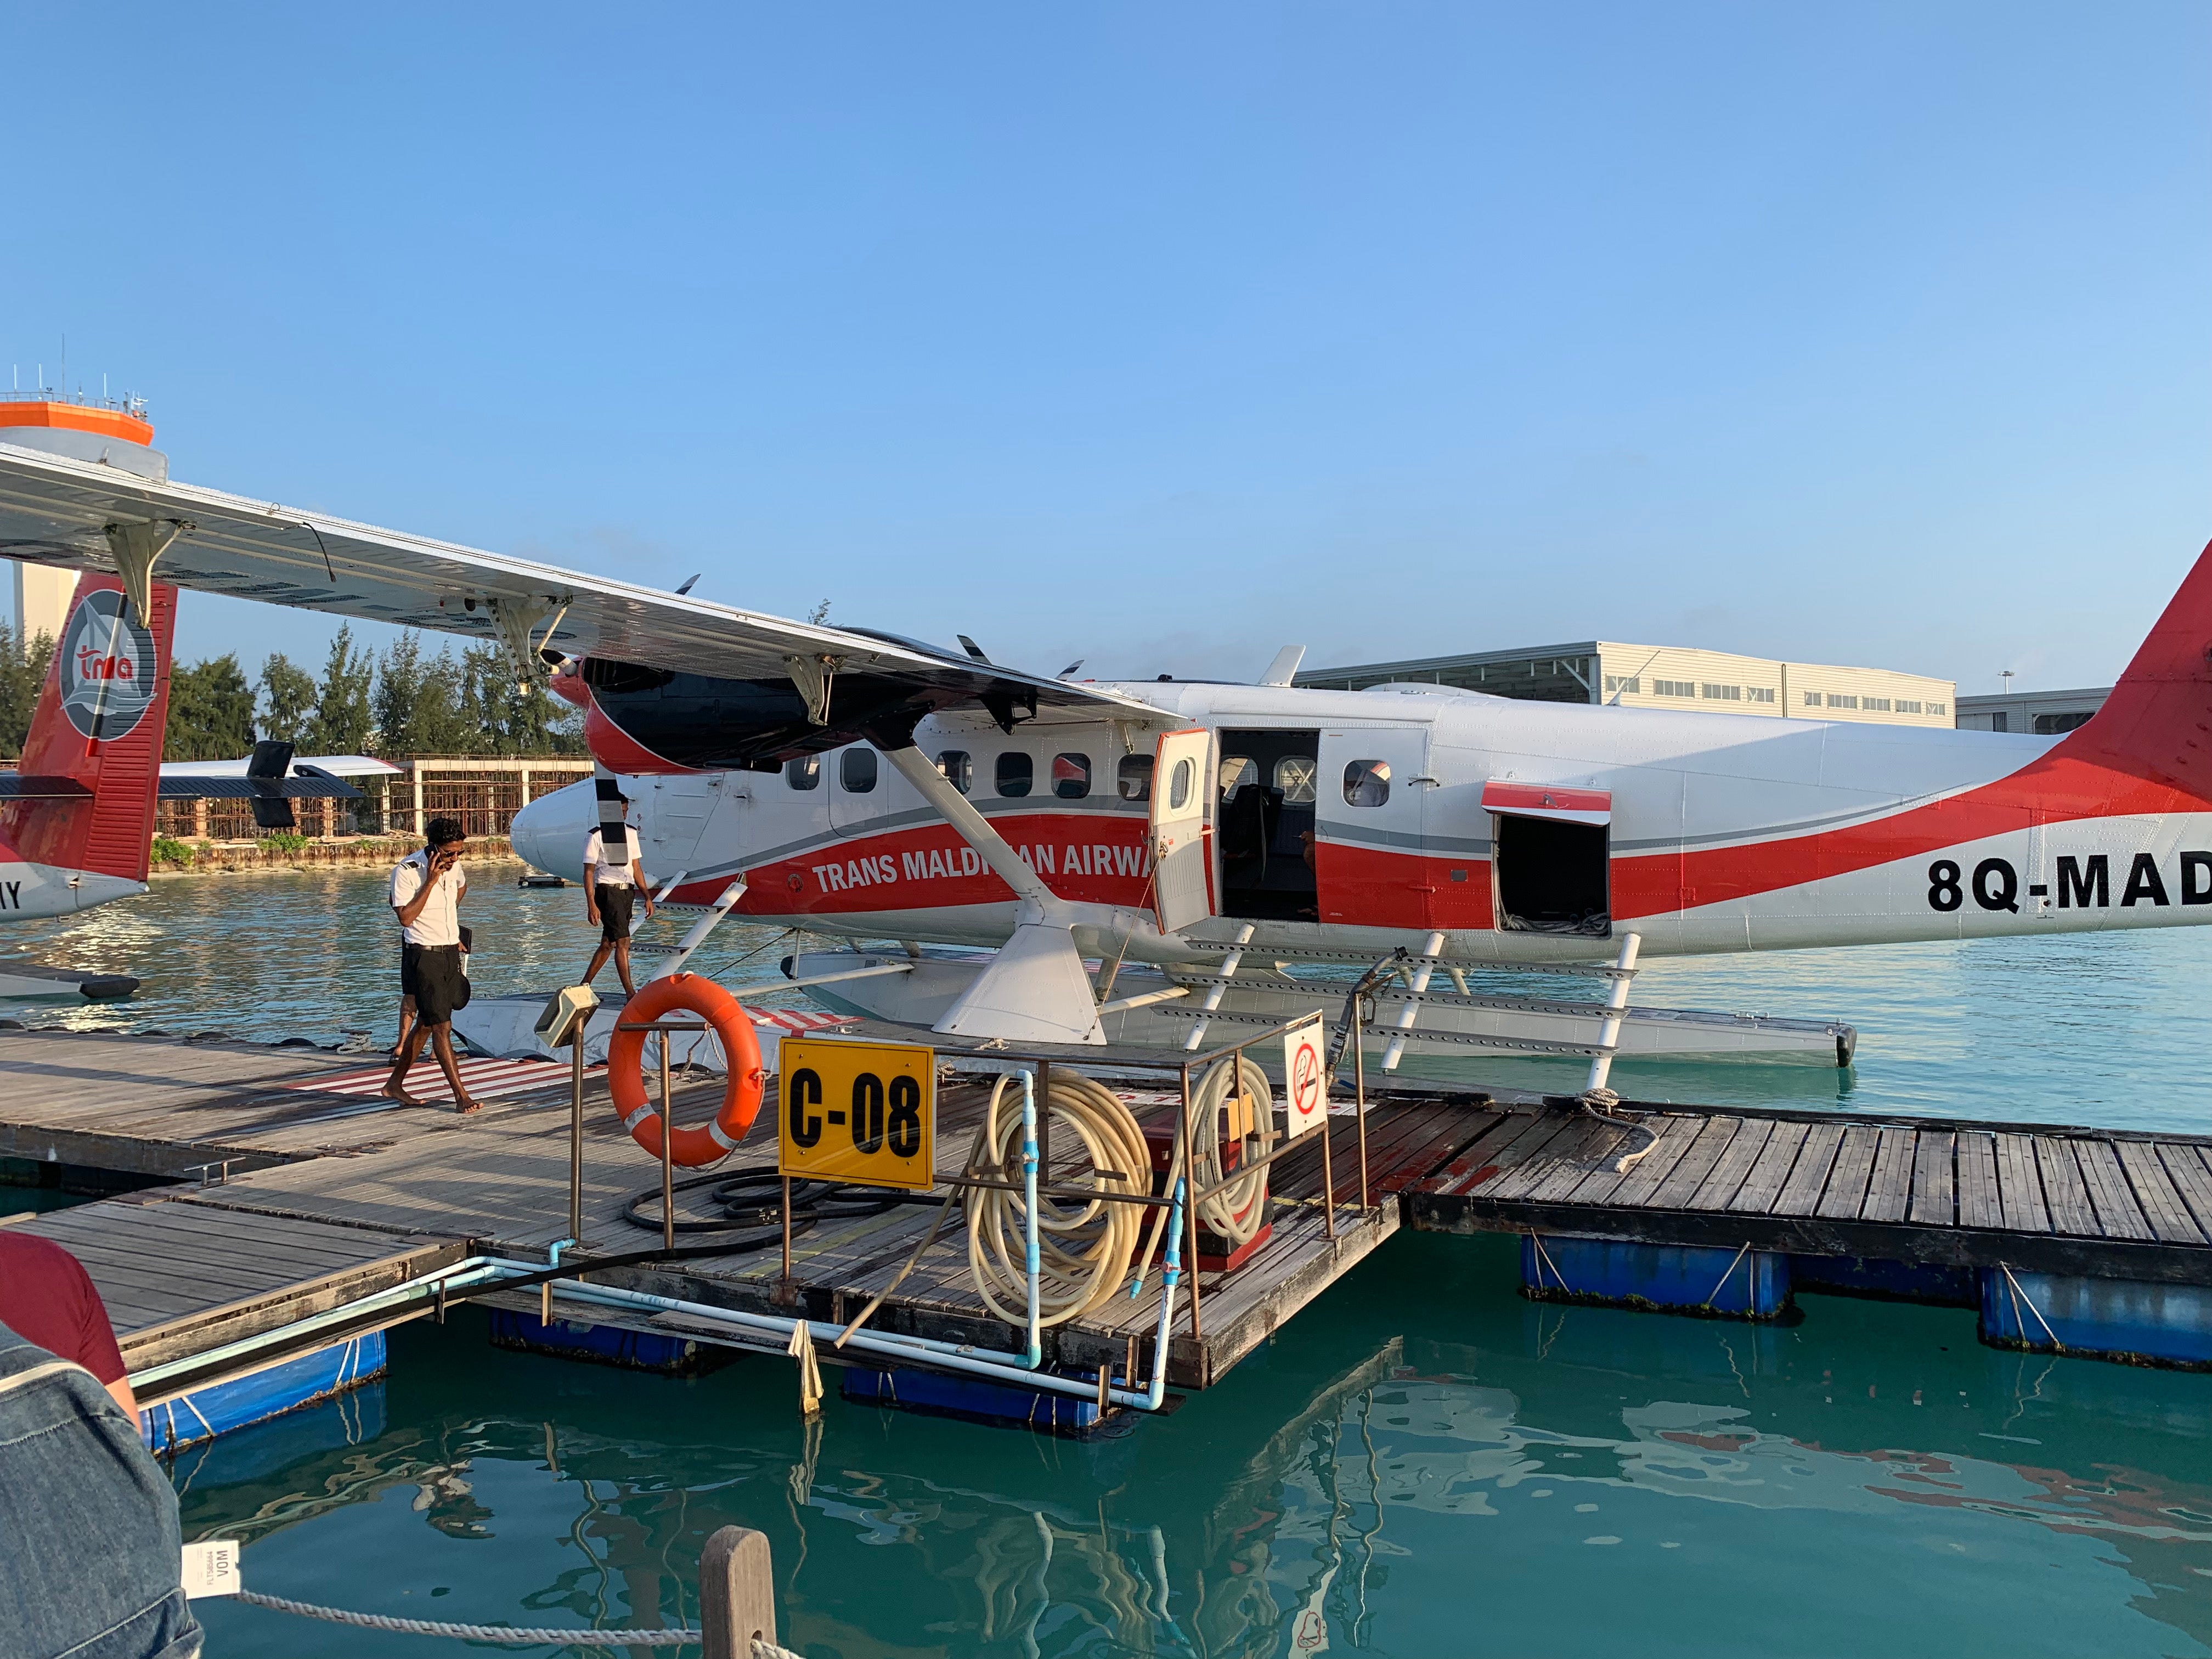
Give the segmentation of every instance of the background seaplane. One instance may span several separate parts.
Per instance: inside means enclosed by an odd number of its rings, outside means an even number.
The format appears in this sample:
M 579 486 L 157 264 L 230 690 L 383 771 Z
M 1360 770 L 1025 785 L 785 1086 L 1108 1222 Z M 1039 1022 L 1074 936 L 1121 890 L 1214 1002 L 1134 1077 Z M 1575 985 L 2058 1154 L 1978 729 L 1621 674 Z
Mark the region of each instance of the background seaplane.
M 292 827 L 291 799 L 329 797 L 358 799 L 358 792 L 331 777 L 289 777 L 292 745 L 264 743 L 232 776 L 164 775 L 161 758 L 169 690 L 176 589 L 154 583 L 134 606 L 113 576 L 89 571 L 80 578 L 29 726 L 18 770 L 0 774 L 0 924 L 61 917 L 145 891 L 158 798 L 249 798 L 263 827 Z M 127 995 L 138 983 L 128 975 L 83 972 L 13 959 L 0 964 L 0 997 L 80 994 L 99 999 Z
M 1016 1042 L 1197 1042 L 1214 1022 L 1265 1022 L 1343 1000 L 1346 987 L 1301 977 L 1317 963 L 1389 964 L 1376 991 L 1385 1064 L 1411 1048 L 1581 1052 L 1654 1054 L 1787 1053 L 1848 1061 L 1848 1027 L 1625 1008 L 1638 954 L 1702 954 L 2212 921 L 2212 556 L 2201 556 L 2100 714 L 2063 738 L 1522 702 L 1420 686 L 1344 693 L 1291 688 L 1291 652 L 1258 685 L 1050 679 L 884 633 L 805 624 L 48 455 L 0 447 L 0 538 L 13 555 L 112 574 L 146 615 L 155 568 L 175 585 L 504 641 L 523 673 L 551 661 L 606 776 L 533 805 L 517 823 L 517 846 L 541 866 L 574 873 L 592 815 L 618 817 L 617 779 L 636 796 L 647 872 L 680 899 L 908 949 L 802 956 L 796 978 L 844 975 L 823 996 L 958 1038 Z M 1464 970 L 1502 965 L 1540 972 L 1580 963 L 1610 978 L 1601 1003 L 1473 994 Z M 921 951 L 922 943 L 996 948 L 968 960 Z

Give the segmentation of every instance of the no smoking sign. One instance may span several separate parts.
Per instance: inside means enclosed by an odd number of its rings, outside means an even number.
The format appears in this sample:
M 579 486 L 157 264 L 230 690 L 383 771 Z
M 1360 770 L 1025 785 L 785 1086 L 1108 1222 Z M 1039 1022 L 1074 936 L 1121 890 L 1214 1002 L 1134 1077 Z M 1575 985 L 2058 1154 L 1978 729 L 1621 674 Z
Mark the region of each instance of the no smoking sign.
M 1287 1136 L 1292 1138 L 1322 1123 L 1327 1115 L 1328 1085 L 1322 1022 L 1317 1018 L 1285 1034 L 1284 1040 Z

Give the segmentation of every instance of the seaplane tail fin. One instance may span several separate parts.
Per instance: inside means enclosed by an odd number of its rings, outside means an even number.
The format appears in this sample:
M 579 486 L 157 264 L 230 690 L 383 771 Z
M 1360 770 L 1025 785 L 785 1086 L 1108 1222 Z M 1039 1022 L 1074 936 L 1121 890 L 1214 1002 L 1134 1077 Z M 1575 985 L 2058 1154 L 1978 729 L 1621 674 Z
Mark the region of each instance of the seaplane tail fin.
M 2212 804 L 2212 544 L 2201 553 L 2096 716 L 2064 738 L 2047 758 L 2081 762 L 2166 787 L 2199 803 Z
M 27 735 L 21 760 L 0 814 L 0 835 L 18 858 L 60 869 L 143 882 L 147 876 L 170 682 L 176 589 L 158 584 L 151 589 L 152 617 L 141 619 L 132 612 L 115 577 L 88 571 L 81 576 Z

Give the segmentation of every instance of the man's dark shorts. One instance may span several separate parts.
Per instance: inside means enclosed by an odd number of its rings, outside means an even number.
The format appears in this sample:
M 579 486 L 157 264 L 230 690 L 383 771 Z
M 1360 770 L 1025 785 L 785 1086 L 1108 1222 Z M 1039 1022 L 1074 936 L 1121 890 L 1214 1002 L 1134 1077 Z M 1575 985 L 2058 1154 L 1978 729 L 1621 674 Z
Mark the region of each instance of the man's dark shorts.
M 610 944 L 619 943 L 630 936 L 636 889 L 629 885 L 617 886 L 601 884 L 596 886 L 595 897 L 601 920 L 603 942 Z
M 417 1018 L 426 1027 L 449 1024 L 454 1011 L 467 1003 L 467 981 L 461 966 L 461 954 L 459 945 L 425 946 L 409 942 L 402 944 L 401 992 L 415 1000 Z

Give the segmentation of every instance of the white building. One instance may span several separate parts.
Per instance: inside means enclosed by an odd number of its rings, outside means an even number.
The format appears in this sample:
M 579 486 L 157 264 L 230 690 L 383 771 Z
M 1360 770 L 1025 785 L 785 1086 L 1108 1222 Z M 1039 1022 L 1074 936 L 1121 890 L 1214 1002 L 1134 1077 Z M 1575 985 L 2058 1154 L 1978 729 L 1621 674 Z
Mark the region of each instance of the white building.
M 1959 698 L 1957 724 L 1960 728 L 2055 736 L 2079 728 L 2103 706 L 2112 688 L 2102 687 L 2039 692 L 2016 692 Z
M 1743 656 L 1691 647 L 1587 641 L 1577 643 L 1313 670 L 1296 676 L 1300 686 L 1355 690 L 1390 682 L 1436 684 L 1525 699 L 1945 727 L 1954 725 L 1954 682 L 1882 669 L 1811 664 Z

